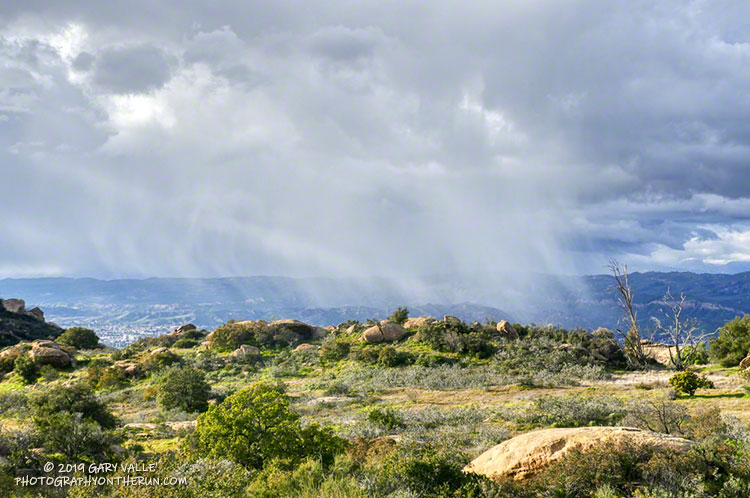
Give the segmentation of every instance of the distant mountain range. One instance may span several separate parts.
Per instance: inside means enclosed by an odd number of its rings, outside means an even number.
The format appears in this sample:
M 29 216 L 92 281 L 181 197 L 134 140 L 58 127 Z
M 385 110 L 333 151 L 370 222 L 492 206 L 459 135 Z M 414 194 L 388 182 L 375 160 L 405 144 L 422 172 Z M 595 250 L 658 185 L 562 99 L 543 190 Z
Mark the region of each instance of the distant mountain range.
M 42 307 L 49 320 L 64 326 L 83 325 L 142 331 L 159 330 L 187 322 L 211 329 L 229 319 L 256 319 L 295 318 L 318 325 L 336 324 L 349 319 L 383 318 L 400 305 L 408 306 L 412 316 L 453 314 L 465 320 L 504 319 L 526 323 L 554 323 L 570 328 L 617 327 L 620 314 L 612 277 L 607 275 L 578 276 L 525 275 L 499 275 L 493 278 L 440 276 L 405 282 L 374 278 L 348 279 L 270 277 L 194 278 L 165 278 L 106 280 L 87 278 L 0 279 L 0 298 L 22 297 L 29 305 Z M 630 275 L 640 322 L 648 329 L 651 316 L 662 316 L 662 298 L 668 288 L 677 297 L 682 291 L 687 297 L 686 315 L 696 320 L 705 331 L 712 331 L 734 317 L 750 312 L 750 273 L 728 274 L 699 274 L 687 272 L 645 272 Z

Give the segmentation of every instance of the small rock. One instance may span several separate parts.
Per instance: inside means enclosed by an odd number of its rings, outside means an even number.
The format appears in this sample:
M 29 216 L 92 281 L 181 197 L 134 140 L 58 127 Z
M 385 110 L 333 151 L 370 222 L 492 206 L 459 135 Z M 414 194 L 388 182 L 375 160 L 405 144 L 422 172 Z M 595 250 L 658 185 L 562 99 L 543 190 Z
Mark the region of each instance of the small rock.
M 260 354 L 260 349 L 254 346 L 244 344 L 240 346 L 234 351 L 233 350 L 232 356 L 236 358 L 245 358 L 249 356 L 252 356 Z
M 519 335 L 515 328 L 509 323 L 505 320 L 501 320 L 501 321 L 497 323 L 496 329 L 500 333 L 506 338 L 511 339 L 518 339 Z
M 300 352 L 313 350 L 317 350 L 319 347 L 315 345 L 307 343 L 302 343 L 297 346 L 294 350 L 294 352 Z

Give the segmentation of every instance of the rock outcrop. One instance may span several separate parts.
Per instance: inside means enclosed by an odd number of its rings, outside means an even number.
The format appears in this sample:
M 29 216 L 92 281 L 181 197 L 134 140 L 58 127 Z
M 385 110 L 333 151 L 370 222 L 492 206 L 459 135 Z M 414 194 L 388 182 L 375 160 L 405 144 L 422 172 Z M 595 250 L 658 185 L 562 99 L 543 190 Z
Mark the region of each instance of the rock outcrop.
M 16 313 L 24 313 L 25 309 L 25 301 L 22 299 L 12 298 L 10 299 L 6 299 L 2 300 L 2 305 L 5 310 L 9 312 Z
M 450 315 L 444 315 L 443 320 L 446 324 L 451 325 L 460 325 L 461 321 L 458 317 Z
M 750 353 L 748 353 L 748 356 L 741 361 L 739 365 L 740 370 L 745 370 L 750 369 Z
M 46 323 L 43 311 L 37 307 L 27 310 L 24 299 L 11 298 L 13 299 L 0 299 L 0 347 L 12 345 L 25 341 L 29 342 L 39 339 L 54 339 L 62 333 L 63 329 L 52 323 Z
M 550 464 L 561 459 L 573 449 L 585 450 L 599 444 L 614 444 L 630 442 L 638 444 L 653 444 L 677 450 L 686 450 L 696 443 L 686 439 L 627 427 L 582 427 L 580 428 L 560 428 L 536 430 L 512 438 L 486 451 L 464 467 L 464 471 L 483 475 L 491 479 L 510 478 L 518 480 L 530 477 L 542 471 Z
M 37 340 L 32 343 L 31 357 L 37 365 L 49 365 L 60 368 L 66 367 L 71 365 L 75 365 L 76 361 L 74 355 L 63 349 L 56 342 L 48 340 Z
M 33 317 L 42 322 L 45 322 L 44 313 L 39 307 L 35 307 L 30 310 L 27 311 L 26 314 Z
M 650 358 L 663 365 L 671 366 L 671 360 L 670 351 L 674 356 L 675 352 L 675 347 L 666 345 L 647 340 L 642 340 L 641 345 L 643 352 L 646 357 Z
M 0 300 L 0 304 L 3 310 L 8 312 L 31 317 L 42 322 L 45 321 L 43 312 L 39 307 L 35 307 L 30 310 L 25 309 L 26 304 L 23 299 L 15 298 L 6 299 Z
M 197 328 L 194 324 L 190 323 L 188 323 L 180 326 L 173 331 L 169 334 L 167 335 L 174 336 L 181 336 L 190 331 L 197 330 Z
M 399 324 L 392 322 L 383 322 L 365 330 L 362 335 L 362 340 L 364 341 L 376 343 L 383 342 L 390 342 L 398 340 L 405 336 L 407 332 L 405 328 Z
M 410 330 L 417 329 L 431 324 L 437 321 L 434 317 L 428 316 L 418 316 L 420 317 L 407 318 L 403 325 L 404 329 Z

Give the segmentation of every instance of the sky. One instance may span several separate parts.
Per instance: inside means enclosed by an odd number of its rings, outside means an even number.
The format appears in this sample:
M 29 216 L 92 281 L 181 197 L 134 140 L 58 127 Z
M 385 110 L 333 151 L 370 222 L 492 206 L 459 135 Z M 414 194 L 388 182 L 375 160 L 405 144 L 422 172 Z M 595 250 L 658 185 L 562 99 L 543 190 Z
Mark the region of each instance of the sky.
M 750 27 L 750 4 L 720 1 L 549 1 L 463 2 L 360 1 L 211 1 L 47 2 L 10 0 L 0 3 L 0 277 L 51 276 L 123 277 L 265 275 L 316 276 L 404 276 L 518 271 L 585 274 L 606 272 L 606 263 L 614 257 L 636 270 L 684 270 L 719 273 L 750 270 Z

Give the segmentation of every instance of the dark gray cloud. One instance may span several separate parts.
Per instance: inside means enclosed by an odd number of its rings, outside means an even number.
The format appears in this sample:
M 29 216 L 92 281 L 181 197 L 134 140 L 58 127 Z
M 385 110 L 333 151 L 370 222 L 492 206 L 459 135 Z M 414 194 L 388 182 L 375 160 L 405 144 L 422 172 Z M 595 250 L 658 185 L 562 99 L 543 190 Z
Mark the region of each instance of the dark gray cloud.
M 92 66 L 96 58 L 91 54 L 87 52 L 81 52 L 74 58 L 71 64 L 74 69 L 78 71 L 88 71 Z
M 105 90 L 117 93 L 134 93 L 145 92 L 157 89 L 169 80 L 173 62 L 167 54 L 157 47 L 146 45 L 115 47 L 105 49 L 98 55 L 94 67 L 93 83 Z M 73 62 L 79 61 L 80 55 Z
M 750 32 L 744 24 L 750 9 L 734 2 L 674 1 L 619 1 L 441 2 L 426 8 L 418 2 L 365 2 L 343 9 L 324 2 L 178 3 L 133 1 L 126 4 L 76 2 L 5 5 L 0 12 L 0 163 L 8 180 L 0 186 L 4 208 L 0 274 L 51 273 L 112 275 L 347 274 L 412 275 L 513 270 L 597 272 L 614 256 L 638 268 L 677 268 L 720 271 L 750 268 L 750 169 L 750 98 Z

